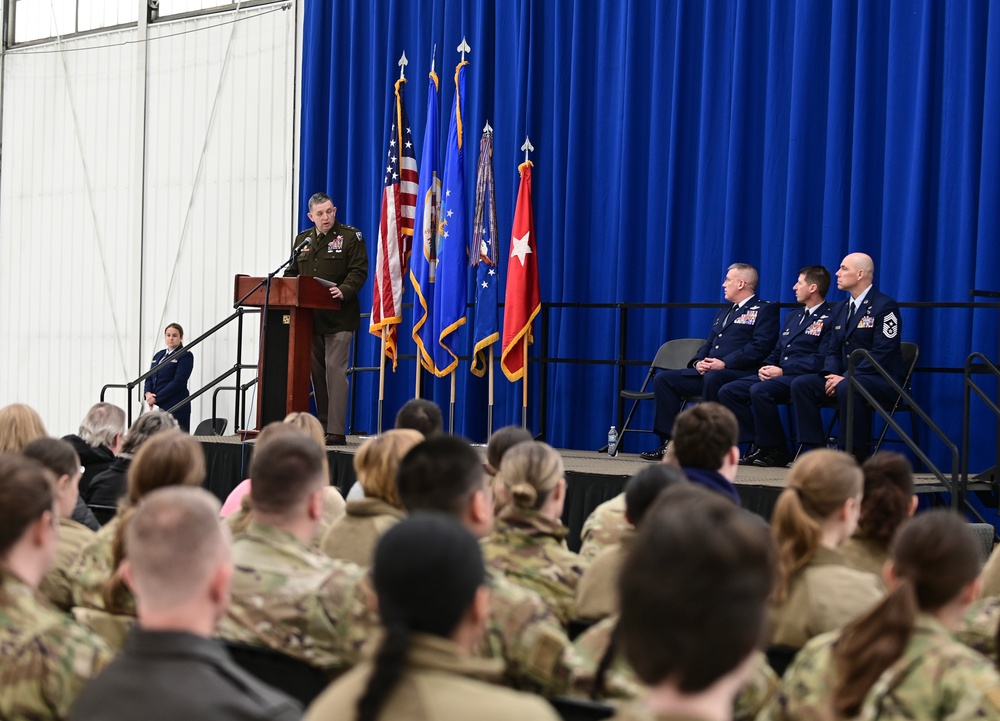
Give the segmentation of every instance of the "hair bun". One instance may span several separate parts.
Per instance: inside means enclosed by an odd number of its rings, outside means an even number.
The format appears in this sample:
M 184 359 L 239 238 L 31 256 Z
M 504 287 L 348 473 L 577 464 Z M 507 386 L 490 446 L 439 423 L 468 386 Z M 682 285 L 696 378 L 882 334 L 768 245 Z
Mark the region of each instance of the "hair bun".
M 515 485 L 510 489 L 512 499 L 516 505 L 524 507 L 533 507 L 538 497 L 537 490 L 530 484 L 522 482 Z

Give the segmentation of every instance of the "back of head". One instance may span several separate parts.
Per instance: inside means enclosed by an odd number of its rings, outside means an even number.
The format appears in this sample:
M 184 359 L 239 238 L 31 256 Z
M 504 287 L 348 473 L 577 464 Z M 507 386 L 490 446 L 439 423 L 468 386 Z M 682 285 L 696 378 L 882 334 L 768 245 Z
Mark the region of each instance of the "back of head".
M 6 558 L 31 524 L 38 520 L 46 511 L 53 512 L 55 497 L 55 477 L 42 464 L 35 460 L 8 453 L 0 453 L 0 568 L 4 565 Z
M 688 482 L 683 473 L 677 468 L 662 463 L 643 468 L 629 479 L 625 486 L 626 517 L 635 527 L 639 526 L 648 510 L 665 489 L 673 485 L 684 484 Z
M 503 457 L 510 448 L 523 442 L 533 441 L 533 437 L 530 432 L 519 426 L 507 426 L 498 430 L 491 435 L 488 441 L 486 454 L 488 466 L 492 473 L 496 473 L 500 466 Z
M 200 486 L 205 479 L 205 464 L 201 444 L 192 437 L 175 429 L 160 432 L 151 437 L 144 443 L 135 456 L 127 472 L 128 493 L 126 497 L 126 505 L 135 505 L 142 497 L 156 489 L 169 486 Z
M 823 522 L 838 510 L 849 499 L 859 497 L 862 492 L 863 475 L 860 468 L 852 457 L 844 452 L 825 449 L 817 449 L 803 454 L 794 464 L 788 476 L 786 489 L 780 494 L 772 516 L 772 529 L 778 549 L 780 579 L 775 600 L 781 601 L 785 599 L 794 576 L 811 560 L 820 544 Z
M 399 466 L 402 459 L 411 449 L 424 440 L 424 436 L 418 431 L 407 428 L 387 431 L 380 435 L 369 439 L 361 445 L 354 457 L 354 465 L 358 482 L 364 491 L 366 498 L 377 498 L 399 508 L 403 507 L 397 488 L 397 478 Z
M 81 422 L 78 433 L 81 439 L 94 448 L 114 446 L 116 437 L 125 431 L 126 416 L 124 410 L 114 405 L 104 402 L 93 405 Z
M 504 456 L 497 475 L 507 488 L 513 505 L 525 509 L 535 509 L 540 508 L 564 476 L 564 467 L 561 457 L 557 451 L 547 444 L 533 441 L 519 444 L 509 449 Z
M 149 437 L 161 431 L 180 428 L 177 421 L 172 415 L 160 410 L 142 413 L 128 430 L 121 448 L 121 453 L 134 455 Z
M 0 409 L 0 453 L 18 453 L 30 442 L 48 435 L 41 418 L 35 410 L 24 404 L 15 403 Z
M 734 669 L 765 640 L 767 600 L 773 588 L 774 571 L 773 548 L 765 525 L 726 499 L 702 487 L 686 484 L 667 488 L 649 510 L 622 567 L 619 582 L 621 609 L 618 634 L 624 654 L 641 680 L 649 686 L 669 680 L 681 693 L 695 693 L 707 688 Z
M 67 476 L 72 477 L 80 471 L 80 459 L 74 447 L 66 441 L 59 439 L 45 437 L 37 439 L 25 446 L 21 453 L 24 457 L 36 460 L 52 472 L 56 477 Z
M 293 430 L 287 433 L 272 434 L 263 442 L 258 443 L 250 463 L 251 493 L 254 509 L 260 513 L 279 516 L 288 516 L 306 508 L 307 499 L 312 493 L 328 484 L 327 470 L 324 450 L 311 438 Z
M 477 491 L 483 490 L 485 474 L 481 460 L 477 452 L 464 440 L 455 436 L 439 435 L 427 439 L 412 448 L 401 460 L 397 476 L 397 488 L 403 505 L 409 512 L 420 511 L 437 511 L 459 518 L 463 516 L 470 500 Z
M 439 434 L 443 432 L 443 420 L 441 411 L 437 404 L 425 399 L 415 398 L 406 402 L 398 412 L 395 421 L 395 429 L 412 429 L 418 431 L 426 438 Z
M 859 522 L 859 527 L 866 536 L 887 545 L 891 540 L 897 529 L 910 515 L 914 491 L 912 467 L 907 459 L 901 454 L 893 452 L 879 452 L 861 464 L 864 477 L 864 494 Z
M 144 498 L 133 515 L 125 536 L 125 549 L 131 575 L 130 582 L 141 615 L 143 611 L 167 610 L 195 599 L 205 591 L 206 585 L 221 563 L 228 563 L 229 553 L 226 531 L 218 519 L 219 503 L 210 493 L 200 488 L 186 487 L 172 487 L 157 489 Z
M 322 425 L 316 417 L 309 413 L 301 412 L 294 412 L 289 414 L 283 419 L 283 423 L 297 430 L 311 438 L 322 448 L 325 448 L 325 432 Z
M 487 578 L 478 541 L 454 519 L 443 514 L 422 512 L 412 515 L 391 528 L 379 541 L 374 558 L 373 579 L 385 634 L 366 688 L 358 703 L 357 721 L 374 721 L 402 676 L 413 632 L 450 638 L 472 607 L 476 596 Z
M 679 464 L 683 467 L 716 470 L 721 468 L 727 455 L 732 447 L 737 444 L 739 437 L 738 423 L 732 412 L 720 404 L 706 401 L 684 411 L 677 416 L 673 430 L 673 450 Z
M 901 657 L 912 635 L 918 612 L 934 613 L 960 597 L 978 578 L 981 566 L 979 545 L 964 519 L 954 512 L 941 509 L 923 513 L 903 524 L 893 542 L 891 553 L 892 570 L 895 581 L 890 593 L 871 611 L 845 628 L 835 650 L 837 681 L 833 694 L 836 711 L 845 716 L 856 716 L 872 687 L 885 670 Z

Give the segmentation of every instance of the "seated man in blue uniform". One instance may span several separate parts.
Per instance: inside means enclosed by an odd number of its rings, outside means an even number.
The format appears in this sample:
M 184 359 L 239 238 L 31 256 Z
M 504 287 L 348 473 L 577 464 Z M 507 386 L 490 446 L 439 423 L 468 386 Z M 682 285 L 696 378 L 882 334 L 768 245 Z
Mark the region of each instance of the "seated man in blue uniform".
M 823 365 L 825 349 L 821 345 L 829 336 L 833 306 L 825 300 L 831 283 L 829 271 L 824 266 L 814 265 L 802 269 L 793 288 L 797 301 L 804 306 L 790 311 L 776 345 L 756 375 L 727 383 L 719 392 L 719 401 L 733 412 L 740 424 L 740 441 L 753 440 L 757 450 L 740 461 L 740 465 L 753 465 L 765 467 L 785 466 L 791 459 L 778 406 L 791 402 L 791 382 L 798 375 L 819 373 Z
M 836 273 L 838 289 L 849 292 L 849 299 L 835 306 L 832 317 L 833 327 L 825 347 L 827 351 L 820 373 L 799 376 L 792 382 L 791 391 L 797 423 L 799 439 L 804 449 L 826 445 L 821 407 L 834 401 L 839 409 L 840 427 L 840 447 L 846 450 L 846 435 L 847 399 L 849 382 L 846 378 L 849 354 L 858 349 L 868 350 L 876 362 L 898 383 L 902 381 L 904 372 L 901 350 L 901 315 L 896 301 L 880 292 L 873 286 L 874 266 L 871 256 L 861 253 L 852 253 L 845 257 Z M 897 396 L 888 382 L 879 375 L 867 360 L 862 360 L 855 368 L 858 382 L 883 406 L 891 405 Z M 871 430 L 871 415 L 862 398 L 858 394 L 855 399 L 852 452 L 860 460 L 866 459 Z
M 643 460 L 662 461 L 683 397 L 700 395 L 704 401 L 717 401 L 719 389 L 728 382 L 755 374 L 777 341 L 779 320 L 778 305 L 760 300 L 756 293 L 758 273 L 752 265 L 734 262 L 728 269 L 723 285 L 725 298 L 730 303 L 720 310 L 712 325 L 706 342 L 691 360 L 686 369 L 661 371 L 654 379 L 654 396 L 656 404 L 654 429 L 662 444 L 655 450 L 641 453 Z

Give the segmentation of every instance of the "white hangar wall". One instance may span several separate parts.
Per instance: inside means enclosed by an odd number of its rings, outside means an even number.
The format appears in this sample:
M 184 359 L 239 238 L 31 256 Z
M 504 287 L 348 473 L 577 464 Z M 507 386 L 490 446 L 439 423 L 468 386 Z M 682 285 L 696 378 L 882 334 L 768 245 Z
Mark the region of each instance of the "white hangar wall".
M 0 404 L 25 401 L 41 413 L 52 435 L 72 432 L 105 383 L 123 383 L 146 370 L 152 354 L 162 346 L 162 329 L 168 322 L 181 322 L 190 341 L 232 313 L 233 276 L 237 273 L 262 275 L 281 262 L 292 232 L 295 182 L 296 8 L 284 3 L 186 18 L 8 50 L 3 60 L 2 160 L 0 178 Z M 194 349 L 195 367 L 190 386 L 193 391 L 235 365 L 238 327 L 234 323 Z M 244 336 L 245 361 L 256 359 L 256 316 L 248 316 Z M 211 391 L 193 403 L 192 424 L 211 415 Z M 138 410 L 138 392 L 127 400 L 123 390 L 110 390 L 106 400 Z M 233 392 L 222 392 L 220 416 L 232 418 Z

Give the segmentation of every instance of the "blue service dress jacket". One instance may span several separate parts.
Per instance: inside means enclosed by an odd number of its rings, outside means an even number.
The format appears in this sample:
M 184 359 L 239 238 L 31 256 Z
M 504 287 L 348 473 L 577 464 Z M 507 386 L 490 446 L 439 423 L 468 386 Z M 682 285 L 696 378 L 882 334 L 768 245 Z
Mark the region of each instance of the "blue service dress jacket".
M 822 373 L 847 376 L 849 355 L 858 348 L 868 350 L 874 359 L 897 381 L 901 381 L 904 373 L 901 350 L 901 316 L 898 304 L 895 300 L 872 287 L 853 316 L 849 318 L 849 302 L 844 300 L 836 305 L 833 312 L 833 327 L 827 347 Z M 856 371 L 859 376 L 877 374 L 871 364 L 865 359 L 856 364 Z
M 154 355 L 151 367 L 159 369 L 145 381 L 144 392 L 150 392 L 156 395 L 156 404 L 165 412 L 190 395 L 187 384 L 193 370 L 194 359 L 192 354 L 181 345 L 168 355 L 166 349 L 161 350 Z M 190 403 L 177 410 L 174 414 L 182 428 L 188 430 L 190 415 Z
M 685 375 L 699 375 L 694 366 L 696 362 L 709 357 L 721 359 L 729 370 L 756 371 L 778 341 L 779 309 L 777 304 L 763 301 L 755 294 L 739 310 L 734 310 L 732 305 L 725 305 L 716 316 L 706 342 L 689 362 Z
M 771 353 L 762 364 L 781 367 L 784 375 L 800 375 L 820 372 L 824 362 L 831 330 L 834 326 L 833 317 L 835 305 L 825 301 L 813 311 L 808 320 L 802 320 L 807 310 L 803 307 L 794 309 L 787 314 L 785 324 Z

